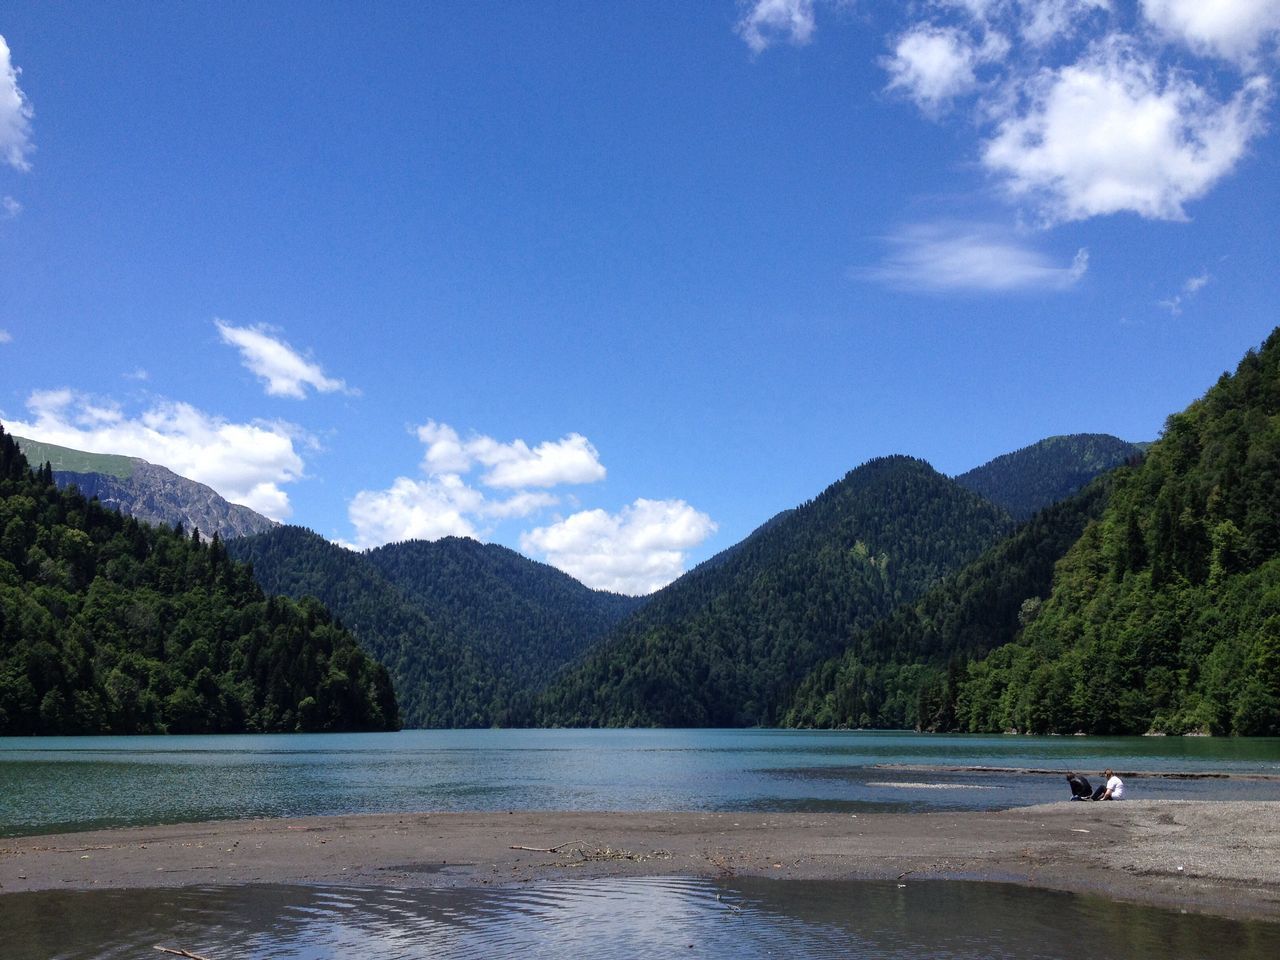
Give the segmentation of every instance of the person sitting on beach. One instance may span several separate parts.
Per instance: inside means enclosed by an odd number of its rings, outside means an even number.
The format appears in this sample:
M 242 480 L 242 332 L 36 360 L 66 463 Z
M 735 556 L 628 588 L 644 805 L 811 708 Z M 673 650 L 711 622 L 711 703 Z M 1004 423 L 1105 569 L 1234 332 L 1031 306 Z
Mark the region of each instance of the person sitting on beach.
M 1088 779 L 1081 775 L 1074 773 L 1068 773 L 1066 777 L 1072 792 L 1071 800 L 1076 801 L 1092 799 L 1093 789 Z
M 1121 800 L 1124 795 L 1124 783 L 1111 769 L 1106 769 L 1103 774 L 1106 779 L 1106 783 L 1095 791 L 1092 796 L 1092 800 Z

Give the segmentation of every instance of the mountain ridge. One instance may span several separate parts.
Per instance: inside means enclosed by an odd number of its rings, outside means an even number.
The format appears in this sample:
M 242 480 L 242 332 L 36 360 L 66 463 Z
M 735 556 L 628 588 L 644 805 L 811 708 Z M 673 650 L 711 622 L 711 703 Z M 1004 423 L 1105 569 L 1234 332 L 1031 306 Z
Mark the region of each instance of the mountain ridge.
M 809 501 L 766 522 L 715 564 L 703 565 L 659 591 L 581 663 L 539 699 L 534 716 L 541 725 L 600 726 L 741 726 L 775 724 L 790 689 L 811 667 L 837 652 L 852 630 L 871 621 L 998 538 L 1013 523 L 1003 511 L 914 458 L 897 456 L 867 461 Z
M 216 533 L 224 540 L 266 531 L 280 524 L 243 505 L 231 503 L 206 485 L 182 476 L 163 466 L 135 457 L 91 453 L 14 436 L 14 440 L 31 461 L 51 464 L 54 481 L 62 488 L 73 485 L 87 498 L 96 498 L 105 506 L 149 524 L 172 526 L 180 524 L 187 530 L 198 529 L 206 540 Z

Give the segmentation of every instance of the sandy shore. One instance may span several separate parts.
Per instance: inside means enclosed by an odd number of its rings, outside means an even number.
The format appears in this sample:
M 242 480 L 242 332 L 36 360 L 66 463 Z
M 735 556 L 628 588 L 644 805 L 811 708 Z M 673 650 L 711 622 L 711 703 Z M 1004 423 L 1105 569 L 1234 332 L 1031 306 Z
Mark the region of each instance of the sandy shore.
M 1225 915 L 1280 920 L 1280 802 L 1127 801 L 1116 803 L 1059 803 L 995 812 L 908 814 L 766 814 L 611 812 L 424 813 L 243 821 L 123 829 L 0 840 L 0 892 L 261 883 L 332 883 L 395 886 L 448 886 L 511 885 L 544 878 L 645 875 L 730 876 L 825 879 L 887 879 L 956 878 L 1013 882 Z

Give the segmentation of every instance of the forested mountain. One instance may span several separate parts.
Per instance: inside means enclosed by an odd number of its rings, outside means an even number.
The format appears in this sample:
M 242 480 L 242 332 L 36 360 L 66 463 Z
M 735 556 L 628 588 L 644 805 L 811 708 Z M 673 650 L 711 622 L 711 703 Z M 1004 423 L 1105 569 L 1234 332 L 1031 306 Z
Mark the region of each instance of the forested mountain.
M 375 548 L 365 556 L 409 598 L 468 642 L 470 646 L 528 690 L 538 689 L 562 667 L 590 647 L 631 612 L 643 605 L 646 599 L 593 590 L 562 571 L 496 544 L 484 544 L 469 538 L 448 537 L 437 541 L 407 541 Z
M 429 727 L 471 727 L 509 724 L 526 710 L 531 692 L 641 601 L 591 590 L 559 571 L 498 546 L 452 537 L 435 543 L 407 542 L 356 554 L 304 529 L 288 526 L 228 544 L 233 555 L 252 563 L 256 578 L 267 589 L 295 597 L 315 596 L 333 610 L 392 674 L 406 725 Z
M 1041 732 L 1141 733 L 1147 730 L 1280 735 L 1280 333 L 1279 329 L 1187 410 L 1171 417 L 1141 464 L 1121 469 L 1102 519 L 1090 525 L 1058 566 L 1051 595 L 1019 639 L 970 667 L 962 679 L 955 708 L 960 729 Z
M 57 486 L 48 463 L 33 473 L 15 442 L 0 427 L 0 735 L 102 733 L 375 730 L 398 728 L 397 710 L 387 670 L 370 659 L 318 603 L 265 596 L 246 567 L 231 560 L 218 536 L 206 543 L 178 528 L 152 527 Z
M 1101 474 L 1142 456 L 1143 447 L 1106 434 L 1075 434 L 1051 437 L 994 459 L 955 478 L 962 485 L 1005 509 L 1019 522 L 1028 519 L 1038 511 L 1071 495 Z
M 816 665 L 838 653 L 860 631 L 980 553 L 1012 528 L 1006 513 L 915 459 L 891 456 L 866 463 L 804 505 L 776 517 L 738 545 L 662 590 L 620 626 L 613 636 L 539 700 L 535 720 L 545 725 L 772 726 L 779 720 L 800 680 Z
M 188 530 L 198 529 L 206 540 L 216 533 L 224 540 L 269 530 L 277 523 L 242 505 L 230 503 L 209 487 L 178 475 L 167 468 L 134 457 L 94 454 L 14 436 L 30 463 L 51 463 L 54 481 L 61 487 L 73 485 L 87 498 L 97 497 L 103 505 L 150 524 L 172 526 L 180 523 Z
M 960 678 L 967 662 L 1015 639 L 1027 620 L 1034 618 L 1051 589 L 1055 565 L 1081 535 L 1086 525 L 1103 514 L 1112 481 L 1106 474 L 1075 495 L 1044 510 L 976 560 L 950 576 L 918 600 L 898 608 L 891 616 L 856 634 L 843 654 L 821 665 L 807 677 L 783 720 L 786 726 L 951 729 L 955 726 L 955 706 Z

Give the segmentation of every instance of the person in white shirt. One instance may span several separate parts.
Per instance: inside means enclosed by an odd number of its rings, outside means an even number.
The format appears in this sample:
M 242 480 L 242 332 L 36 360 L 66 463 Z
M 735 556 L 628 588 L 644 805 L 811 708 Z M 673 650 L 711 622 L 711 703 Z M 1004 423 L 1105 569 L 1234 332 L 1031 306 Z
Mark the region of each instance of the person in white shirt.
M 1124 795 L 1124 783 L 1111 769 L 1106 769 L 1103 774 L 1106 779 L 1105 784 L 1097 788 L 1092 797 L 1093 800 L 1121 800 Z

